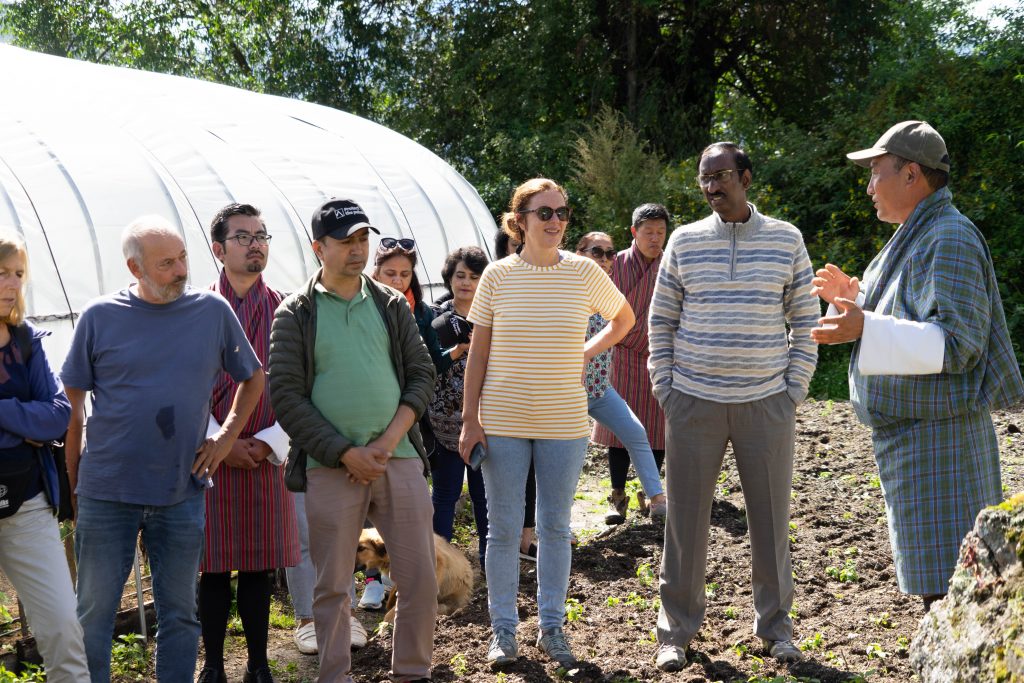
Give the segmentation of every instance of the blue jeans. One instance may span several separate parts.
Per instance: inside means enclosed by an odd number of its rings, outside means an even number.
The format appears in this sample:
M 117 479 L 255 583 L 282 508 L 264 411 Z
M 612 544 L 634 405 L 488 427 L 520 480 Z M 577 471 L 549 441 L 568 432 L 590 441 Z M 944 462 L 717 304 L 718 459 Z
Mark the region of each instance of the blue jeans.
M 487 519 L 487 505 L 483 476 L 480 471 L 475 471 L 468 467 L 459 454 L 447 448 L 438 441 L 431 459 L 432 499 L 434 509 L 433 518 L 433 531 L 451 542 L 457 503 L 461 495 L 464 478 L 468 478 L 468 486 L 479 540 L 478 549 L 481 566 L 484 566 L 485 560 L 488 524 Z
M 79 497 L 75 544 L 78 566 L 78 618 L 83 628 L 86 653 L 92 683 L 109 683 L 114 620 L 125 583 L 132 568 L 137 536 L 140 530 L 149 556 L 157 618 L 157 651 L 156 674 L 160 683 L 192 683 L 197 659 L 200 628 L 197 616 L 196 588 L 199 565 L 204 545 L 205 505 L 204 495 L 194 495 L 172 506 L 147 506 Z
M 571 510 L 585 455 L 588 438 L 561 440 L 487 436 L 489 455 L 482 466 L 488 504 L 488 525 L 486 563 L 489 614 L 493 628 L 515 628 L 518 623 L 517 600 L 519 577 L 519 548 L 524 516 L 525 485 L 531 459 L 535 465 L 537 492 L 537 594 L 540 629 L 545 630 L 563 625 L 571 559 Z
M 648 498 L 664 493 L 658 470 L 645 428 L 623 399 L 613 388 L 609 387 L 601 397 L 588 398 L 588 414 L 609 429 L 627 449 L 637 475 Z

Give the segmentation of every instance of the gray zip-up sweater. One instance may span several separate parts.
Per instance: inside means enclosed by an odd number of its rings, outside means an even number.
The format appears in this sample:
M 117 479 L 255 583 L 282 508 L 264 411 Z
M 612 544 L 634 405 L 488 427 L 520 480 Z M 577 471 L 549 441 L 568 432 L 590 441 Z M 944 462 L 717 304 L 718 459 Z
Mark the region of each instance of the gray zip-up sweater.
M 800 232 L 791 224 L 762 215 L 750 203 L 751 215 L 745 223 L 726 223 L 715 213 L 700 221 L 675 229 L 666 246 L 651 306 L 649 321 L 651 355 L 648 363 L 655 394 L 662 400 L 669 387 L 700 398 L 723 403 L 749 402 L 787 390 L 797 404 L 804 399 L 816 365 L 817 347 L 809 335 L 821 314 L 820 304 L 810 293 L 813 272 Z

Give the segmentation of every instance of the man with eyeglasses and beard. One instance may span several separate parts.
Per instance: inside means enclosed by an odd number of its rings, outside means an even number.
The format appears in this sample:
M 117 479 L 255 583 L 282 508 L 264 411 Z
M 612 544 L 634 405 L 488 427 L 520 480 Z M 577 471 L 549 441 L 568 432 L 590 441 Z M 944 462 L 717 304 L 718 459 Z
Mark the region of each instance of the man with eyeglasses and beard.
M 91 301 L 81 313 L 61 375 L 73 409 L 67 437 L 67 463 L 72 488 L 77 494 L 78 616 L 83 628 L 91 679 L 94 683 L 109 682 L 114 619 L 130 569 L 140 529 L 150 558 L 157 615 L 157 681 L 191 681 L 195 670 L 200 628 L 196 616 L 195 580 L 202 552 L 205 522 L 205 492 L 212 477 L 229 452 L 264 390 L 264 372 L 230 306 L 216 293 L 187 287 L 187 256 L 181 235 L 161 217 L 147 216 L 129 225 L 122 235 L 122 250 L 137 284 Z M 223 370 L 238 384 L 219 430 L 207 438 L 211 393 Z M 92 409 L 84 451 L 85 394 L 92 391 Z
M 982 232 L 954 207 L 948 184 L 950 159 L 942 136 L 925 121 L 904 121 L 890 128 L 871 148 L 848 154 L 849 159 L 871 171 L 867 190 L 880 220 L 900 227 L 867 267 L 862 283 L 830 263 L 816 273 L 814 292 L 831 306 L 812 336 L 819 343 L 854 342 L 849 369 L 851 402 L 860 420 L 870 428 L 885 503 L 894 562 L 900 591 L 922 597 L 925 610 L 946 594 L 964 536 L 970 531 L 980 510 L 1003 500 L 998 443 L 990 411 L 1011 406 L 1024 397 L 1024 388 L 1007 327 L 992 258 Z
M 323 266 L 300 290 L 288 296 L 277 309 L 271 331 L 270 392 L 275 413 L 291 439 L 287 476 L 289 489 L 305 492 L 310 552 L 316 572 L 313 613 L 320 658 L 319 682 L 351 683 L 351 599 L 352 575 L 364 520 L 369 518 L 386 542 L 394 583 L 399 587 L 393 633 L 392 678 L 395 682 L 429 681 L 437 605 L 431 500 L 425 476 L 426 455 L 417 423 L 427 407 L 434 388 L 435 368 L 404 295 L 362 274 L 370 254 L 369 231 L 377 232 L 360 206 L 351 200 L 332 199 L 315 210 L 312 221 L 313 249 Z
M 745 501 L 751 547 L 755 634 L 762 639 L 767 654 L 781 662 L 799 661 L 803 654 L 794 646 L 791 616 L 794 590 L 788 540 L 796 407 L 805 398 L 816 363 L 817 349 L 810 336 L 821 311 L 811 292 L 812 268 L 799 230 L 787 223 L 761 214 L 745 199 L 752 180 L 752 165 L 746 153 L 734 143 L 718 142 L 705 149 L 700 156 L 698 183 L 713 213 L 706 218 L 673 231 L 663 258 L 650 313 L 650 370 L 654 391 L 666 414 L 666 483 L 668 510 L 661 572 L 657 667 L 672 672 L 686 665 L 685 648 L 701 627 L 705 612 L 705 576 L 711 507 L 727 441 L 732 443 Z
M 664 247 L 670 217 L 666 208 L 660 204 L 648 203 L 637 207 L 633 212 L 630 230 L 634 239 L 630 247 L 615 255 L 611 270 L 612 281 L 623 294 L 635 314 L 636 323 L 621 341 L 612 348 L 611 385 L 643 424 L 659 473 L 664 459 L 664 414 L 654 396 L 647 367 L 649 355 L 648 315 Z M 625 487 L 630 460 L 629 451 L 609 428 L 596 421 L 593 432 L 593 442 L 607 446 L 612 491 L 609 497 L 609 509 L 604 521 L 610 524 L 619 524 L 625 521 L 628 504 Z M 640 514 L 649 514 L 660 524 L 666 515 L 665 496 L 659 496 L 648 505 L 643 491 L 637 491 L 637 501 Z
M 206 494 L 206 529 L 198 601 L 205 658 L 197 683 L 225 683 L 224 644 L 232 601 L 231 572 L 237 571 L 237 609 L 245 636 L 248 658 L 243 683 L 273 683 L 267 657 L 267 646 L 273 570 L 300 563 L 295 503 L 284 482 L 283 470 L 290 439 L 277 422 L 265 391 L 224 461 L 212 477 L 213 489 Z M 252 205 L 232 203 L 219 210 L 209 226 L 213 253 L 224 267 L 218 279 L 209 287 L 230 303 L 261 363 L 266 367 L 273 314 L 284 295 L 268 287 L 261 276 L 267 264 L 271 239 L 259 210 Z M 213 391 L 209 433 L 216 433 L 229 410 L 237 384 L 227 373 L 221 373 Z

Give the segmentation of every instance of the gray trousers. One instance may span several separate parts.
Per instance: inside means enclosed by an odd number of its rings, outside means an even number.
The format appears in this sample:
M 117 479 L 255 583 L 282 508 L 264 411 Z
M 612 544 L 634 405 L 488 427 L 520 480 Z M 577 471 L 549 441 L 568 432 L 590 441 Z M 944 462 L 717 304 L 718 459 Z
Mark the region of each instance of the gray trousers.
M 772 641 L 792 639 L 792 622 L 788 613 L 793 603 L 794 592 L 788 536 L 789 512 L 794 449 L 795 405 L 785 391 L 757 401 L 735 404 L 717 403 L 671 390 L 662 405 L 666 416 L 666 489 L 668 508 L 660 581 L 661 606 L 657 626 L 659 643 L 685 647 L 699 630 L 705 615 L 705 579 L 711 507 L 727 443 L 732 443 L 745 501 L 752 556 L 751 576 L 755 614 L 754 634 Z

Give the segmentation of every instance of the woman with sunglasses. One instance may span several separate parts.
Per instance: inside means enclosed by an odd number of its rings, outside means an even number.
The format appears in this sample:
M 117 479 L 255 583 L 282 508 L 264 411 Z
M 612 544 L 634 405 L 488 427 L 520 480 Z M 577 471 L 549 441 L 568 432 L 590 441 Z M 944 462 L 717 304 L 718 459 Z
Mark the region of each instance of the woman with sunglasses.
M 654 454 L 649 443 L 647 433 L 643 425 L 624 400 L 611 385 L 611 351 L 606 351 L 594 357 L 587 366 L 585 380 L 588 397 L 588 413 L 598 423 L 603 425 L 614 434 L 621 443 L 625 444 L 631 461 L 645 493 L 650 500 L 651 516 L 657 521 L 663 521 L 667 510 L 666 500 Z M 583 236 L 577 244 L 576 253 L 594 260 L 609 276 L 616 253 L 611 236 L 602 232 L 590 232 Z M 600 332 L 607 324 L 600 314 L 594 314 L 590 319 L 587 334 L 587 340 Z M 619 485 L 624 488 L 624 481 Z
M 43 659 L 47 680 L 56 683 L 86 683 L 90 680 L 83 642 L 83 632 L 76 614 L 76 599 L 55 513 L 60 499 L 56 463 L 51 451 L 40 444 L 63 437 L 72 410 L 59 379 L 50 366 L 41 341 L 48 333 L 37 329 L 25 321 L 24 287 L 28 269 L 26 245 L 13 233 L 4 232 L 0 234 L 0 400 L 0 418 L 3 424 L 0 434 L 0 566 L 25 608 L 22 617 L 28 621 Z
M 571 509 L 589 438 L 586 392 L 580 380 L 586 363 L 621 339 L 636 321 L 624 297 L 594 261 L 559 249 L 570 215 L 565 191 L 552 180 L 535 178 L 517 187 L 501 223 L 503 230 L 524 244 L 520 252 L 489 265 L 481 278 L 469 316 L 474 328 L 466 374 L 460 452 L 467 464 L 475 445 L 481 443 L 489 452 L 481 467 L 487 493 L 489 531 L 486 561 L 489 610 L 493 633 L 486 658 L 493 669 L 512 663 L 519 653 L 516 638 L 519 571 L 518 548 L 523 521 L 525 480 L 532 460 L 537 473 L 537 499 L 539 648 L 565 668 L 572 668 L 576 662 L 562 629 L 571 561 L 570 530 Z M 588 320 L 597 311 L 609 321 L 604 330 L 585 342 Z

